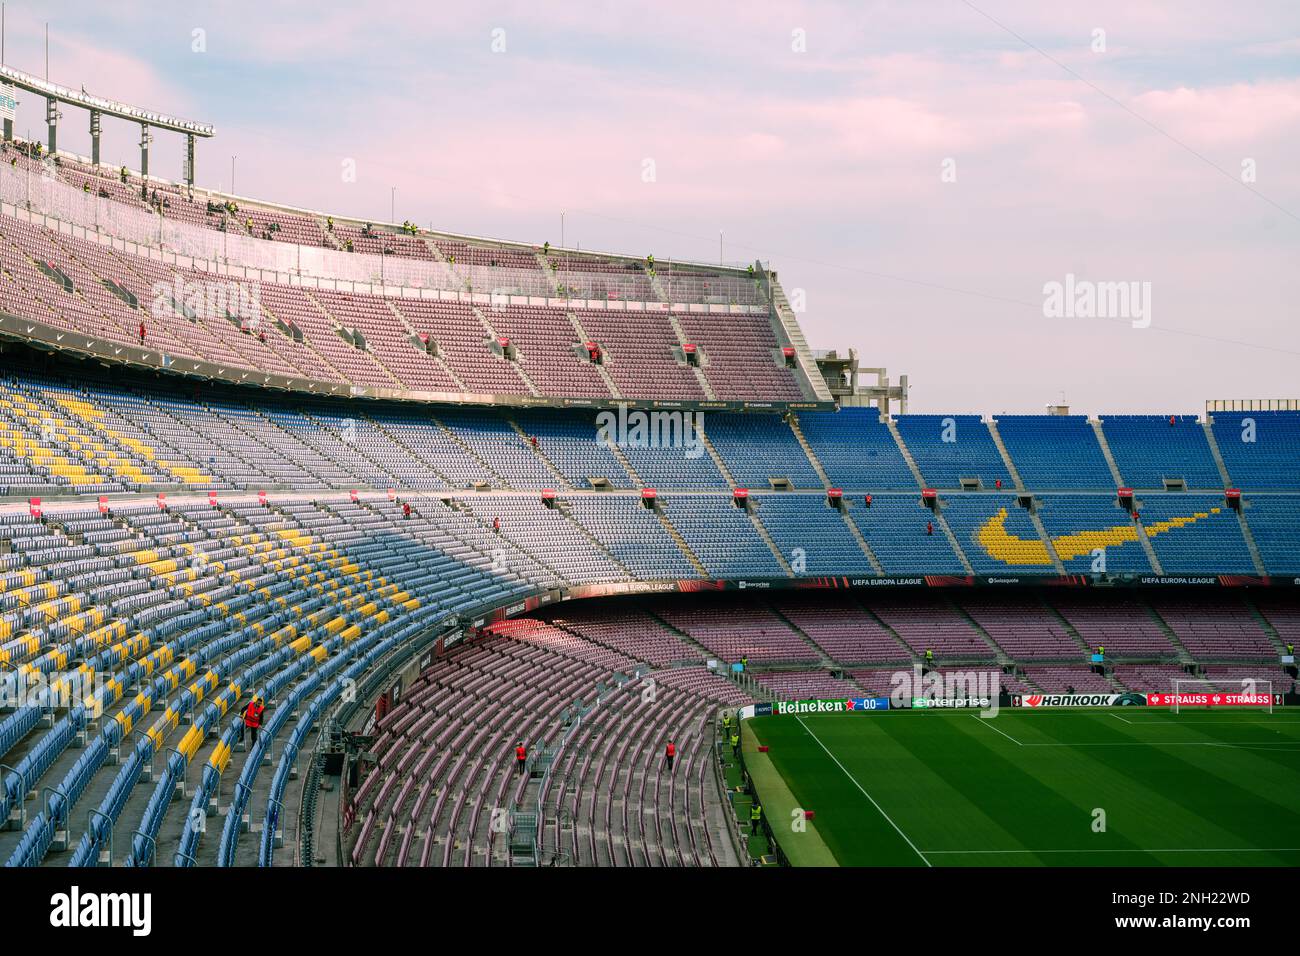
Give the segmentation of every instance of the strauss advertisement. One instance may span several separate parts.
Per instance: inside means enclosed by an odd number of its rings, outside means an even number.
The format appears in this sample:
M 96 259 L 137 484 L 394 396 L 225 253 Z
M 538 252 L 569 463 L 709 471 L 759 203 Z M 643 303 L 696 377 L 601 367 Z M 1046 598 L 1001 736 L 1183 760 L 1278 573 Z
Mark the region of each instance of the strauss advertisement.
M 1147 694 L 1147 703 L 1153 706 L 1229 706 L 1268 706 L 1273 703 L 1281 703 L 1279 696 L 1276 701 L 1273 694 L 1247 693 L 1228 694 L 1224 693 L 1196 693 L 1162 694 Z
M 1174 707 L 1238 707 L 1280 705 L 1282 701 L 1281 695 L 1254 693 L 1221 693 L 1215 692 L 1168 694 L 1157 693 L 1147 694 L 1131 692 L 1120 694 L 1035 694 L 1012 696 L 1013 706 L 1029 708 L 1069 707 L 1154 706 Z

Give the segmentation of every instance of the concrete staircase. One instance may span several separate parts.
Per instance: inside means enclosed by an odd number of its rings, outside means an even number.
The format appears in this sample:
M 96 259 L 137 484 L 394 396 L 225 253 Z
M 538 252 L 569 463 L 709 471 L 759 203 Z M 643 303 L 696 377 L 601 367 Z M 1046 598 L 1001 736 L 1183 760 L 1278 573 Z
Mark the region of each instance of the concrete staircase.
M 550 262 L 545 257 L 540 250 L 534 250 L 534 257 L 538 264 L 539 268 L 545 276 L 553 294 L 560 297 L 559 282 L 555 272 L 552 270 Z
M 335 234 L 330 228 L 326 219 L 319 217 L 315 217 L 318 225 L 325 240 L 332 248 L 339 251 L 343 251 L 344 247 Z
M 806 455 L 809 461 L 825 487 L 830 489 L 833 485 L 830 479 L 802 431 L 796 415 L 792 412 L 784 418 Z
M 701 365 L 692 366 L 692 370 L 698 383 L 708 400 L 717 400 L 717 397 L 704 373 L 702 365 L 708 361 L 708 355 L 700 356 Z M 675 314 L 669 312 L 667 315 L 669 323 L 673 330 L 680 346 L 686 345 L 690 341 Z
M 643 261 L 641 266 L 645 274 L 658 301 L 667 303 L 670 302 L 669 292 L 660 279 L 658 274 L 648 263 Z
M 300 287 L 304 295 L 311 303 L 331 324 L 334 329 L 341 330 L 346 328 L 316 297 L 307 287 Z M 407 388 L 368 346 L 365 350 L 358 350 L 363 355 L 370 359 L 378 369 L 382 371 L 391 381 L 392 386 L 401 389 Z
M 661 525 L 683 554 L 696 570 L 700 577 L 705 578 L 711 577 L 706 567 L 660 507 L 655 507 L 654 512 Z
M 301 340 L 297 344 L 301 345 L 314 359 L 335 376 L 337 381 L 347 381 L 347 377 L 335 367 L 322 352 L 316 349 L 308 336 L 303 332 Z M 284 336 L 279 326 L 288 324 L 283 322 L 262 302 L 259 306 L 267 321 L 267 326 L 277 334 Z M 281 357 L 291 365 L 295 365 L 291 355 L 281 353 Z M 314 373 L 305 372 L 300 369 L 299 374 L 309 379 L 314 377 Z
M 443 370 L 462 392 L 467 392 L 471 391 L 442 357 L 437 355 L 427 356 Z M 410 324 L 405 315 L 394 306 L 386 297 L 384 301 L 388 309 L 402 325 L 409 335 L 418 337 L 420 333 Z
M 851 518 L 848 512 L 850 505 L 847 500 L 843 500 L 840 513 L 842 519 L 862 551 L 869 560 L 876 575 L 883 576 L 886 572 L 855 522 Z
M 1037 595 L 1039 604 L 1049 613 L 1074 641 L 1083 655 L 1091 654 L 1092 650 L 1074 625 L 1054 606 L 1041 594 Z
M 1154 607 L 1144 603 L 1144 607 L 1161 632 L 1175 649 L 1180 664 L 1192 663 L 1194 658 L 1178 638 L 1176 634 Z
M 251 431 L 240 421 L 233 416 L 223 419 L 223 423 L 244 437 L 252 448 L 260 447 L 270 452 L 276 452 L 275 448 L 265 443 L 262 439 Z M 294 436 L 289 436 L 281 430 L 281 434 L 286 434 L 285 442 L 286 446 L 294 443 L 301 445 L 301 441 Z M 212 408 L 204 402 L 203 410 L 212 415 Z M 278 486 L 267 475 L 267 480 L 273 488 Z M 261 469 L 250 467 L 250 471 L 261 472 Z M 264 416 L 259 413 L 259 417 L 266 420 Z M 304 412 L 304 417 L 311 417 Z
M 305 435 L 286 436 L 286 445 L 292 439 L 305 446 L 337 469 L 339 475 L 348 476 L 351 470 L 330 452 L 307 440 Z M 246 408 L 278 433 L 282 433 L 280 426 L 271 420 L 259 406 L 250 404 Z M 302 416 L 315 424 L 327 434 L 336 434 L 308 412 L 300 410 Z M 358 456 L 364 458 L 378 470 L 387 475 L 387 471 L 357 450 Z M 356 480 L 345 476 L 347 483 Z M 364 419 L 369 423 L 371 419 Z
M 617 567 L 630 580 L 636 579 L 636 575 L 599 541 L 590 533 L 586 527 L 573 516 L 563 502 L 557 502 L 557 509 L 571 525 L 579 531 L 596 551 L 603 555 Z
M 541 393 L 521 365 L 520 361 L 506 362 L 516 373 L 524 386 L 528 389 L 530 394 L 536 397 L 540 397 Z M 496 341 L 500 336 L 480 309 L 476 306 L 471 306 L 471 310 L 477 318 L 484 330 L 488 338 L 492 341 Z
M 413 460 L 428 468 L 431 473 L 447 484 L 448 487 L 455 487 L 455 483 L 449 478 L 438 470 L 432 463 L 425 459 L 409 446 L 404 443 L 396 434 L 386 428 L 377 420 L 366 416 L 365 420 L 390 441 L 405 451 Z
M 421 233 L 419 237 L 424 245 L 428 248 L 435 261 L 446 264 L 448 260 L 431 238 Z
M 1008 654 L 994 639 L 991 634 L 970 615 L 968 611 L 950 598 L 944 596 L 944 602 L 978 633 L 980 637 L 990 648 L 1000 664 L 1005 665 L 1012 662 Z
M 1066 570 L 1056 550 L 1052 540 L 1035 509 L 1024 509 L 1043 543 L 1057 573 L 1064 575 Z
M 787 341 L 795 350 L 797 364 L 807 381 L 812 400 L 830 402 L 834 400 L 817 366 L 795 314 L 780 284 L 772 273 L 764 273 L 768 281 L 772 296 L 772 309 L 770 315 L 778 342 Z
M 779 620 L 802 640 L 817 657 L 820 667 L 825 669 L 838 668 L 839 666 L 822 647 L 815 642 L 806 632 L 790 619 L 777 607 L 769 603 L 768 608 Z
M 652 610 L 645 608 L 644 613 L 670 632 L 683 643 L 697 650 L 703 660 L 718 658 L 717 654 L 703 645 L 691 635 L 673 624 Z
M 436 417 L 430 416 L 429 421 L 436 425 L 448 439 L 454 442 L 463 449 L 466 456 L 476 462 L 494 479 L 499 482 L 502 487 L 510 487 L 506 479 L 494 470 L 483 457 L 478 454 L 471 445 L 457 435 Z
M 1106 439 L 1100 420 L 1094 419 L 1089 422 L 1093 430 L 1104 458 L 1107 464 L 1117 488 L 1124 487 L 1124 482 Z
M 1164 571 L 1162 566 L 1151 543 L 1145 522 L 1139 522 L 1136 528 L 1138 540 L 1156 574 L 1163 575 Z M 1138 503 L 1136 498 L 1133 503 L 1133 508 L 1138 509 Z
M 926 485 L 925 480 L 897 428 L 896 424 L 893 419 L 882 416 L 882 420 L 886 425 L 894 439 L 906 464 L 913 475 L 919 488 L 924 489 Z
M 553 581 L 563 585 L 573 583 L 556 568 L 542 557 L 502 533 L 499 537 L 502 542 L 527 557 L 550 574 Z M 443 501 L 447 508 L 457 512 L 486 531 L 492 532 L 491 522 L 485 518 L 479 518 L 463 505 L 454 499 Z M 461 537 L 455 528 L 449 527 L 445 529 L 463 545 L 489 559 L 493 558 L 491 553 L 482 551 L 469 541 Z M 524 571 L 517 569 L 510 569 L 517 575 L 524 576 Z M 363 506 L 374 510 L 371 504 L 363 502 Z M 542 582 L 547 586 L 555 586 L 550 582 Z
M 324 434 L 331 436 L 351 449 L 352 453 L 385 476 L 385 485 L 392 486 L 398 484 L 397 479 L 377 462 L 363 451 L 355 442 L 351 442 L 335 429 L 305 410 L 300 410 L 299 414 L 312 423 Z M 349 470 L 344 464 L 315 445 L 310 446 L 318 454 L 334 463 L 345 472 Z M 377 422 L 365 418 L 375 427 L 380 428 Z M 305 443 L 305 438 L 294 437 L 297 441 Z M 259 416 L 266 418 L 259 410 L 253 409 Z M 434 469 L 430 468 L 431 472 L 438 474 Z M 235 427 L 239 427 L 237 423 L 233 423 Z M 245 432 L 251 437 L 251 433 Z
M 623 454 L 623 449 L 611 442 L 607 447 L 621 465 L 636 488 L 645 488 L 646 484 L 637 473 L 637 469 L 632 467 L 632 462 L 629 462 L 627 455 Z
M 455 263 L 450 261 L 436 244 L 432 238 L 421 233 L 419 238 L 428 249 L 435 261 L 447 267 L 448 273 L 456 278 L 463 291 L 473 291 L 468 274 L 462 275 L 455 272 Z
M 542 450 L 540 446 L 533 447 L 530 437 L 512 418 L 507 418 L 508 424 L 519 436 L 524 445 L 532 450 L 535 455 L 539 458 L 551 473 L 560 487 L 569 489 L 573 487 L 569 481 Z
M 624 397 L 607 370 L 603 364 L 593 366 L 613 398 L 620 399 Z M 566 315 L 580 343 L 592 341 L 581 324 L 574 311 L 566 311 Z
M 1245 502 L 1241 502 L 1242 507 L 1236 511 L 1238 522 L 1257 574 L 1261 576 L 1267 576 L 1267 571 L 1247 520 L 1245 512 Z
M 941 506 L 933 512 L 935 525 L 940 528 L 947 537 L 966 574 L 971 576 L 975 574 L 973 567 L 964 552 L 956 536 L 943 514 L 943 510 Z
M 1020 491 L 1026 490 L 1025 485 L 1004 443 L 999 431 L 996 420 L 990 419 L 986 424 L 991 437 L 1002 459 L 1004 464 L 1013 480 L 1016 489 Z
M 1250 613 L 1270 640 L 1279 656 L 1285 653 L 1285 646 L 1286 642 L 1277 631 L 1275 626 L 1269 621 L 1250 597 L 1246 595 L 1242 598 Z
M 880 627 L 892 637 L 898 645 L 901 651 L 899 660 L 905 660 L 914 663 L 919 662 L 921 658 L 920 654 L 913 650 L 896 630 L 875 612 L 863 599 L 860 595 L 854 594 L 853 599 L 862 610 Z
M 700 440 L 717 468 L 728 484 L 730 488 L 734 490 L 739 486 L 709 438 L 703 424 L 697 430 Z
M 1207 418 L 1201 425 L 1213 458 L 1224 484 L 1224 489 L 1232 487 L 1232 483 L 1212 428 L 1212 419 Z
M 751 505 L 747 510 L 748 516 L 757 533 L 767 545 L 787 576 L 794 576 L 793 570 L 761 521 L 756 509 L 751 501 Z
M 652 668 L 652 663 L 632 654 L 627 650 L 614 645 L 603 639 L 599 632 L 584 632 L 577 629 L 573 626 L 556 620 L 551 620 L 548 626 L 570 634 L 584 641 L 592 643 L 624 656 L 631 656 Z M 645 676 L 653 677 L 653 671 Z

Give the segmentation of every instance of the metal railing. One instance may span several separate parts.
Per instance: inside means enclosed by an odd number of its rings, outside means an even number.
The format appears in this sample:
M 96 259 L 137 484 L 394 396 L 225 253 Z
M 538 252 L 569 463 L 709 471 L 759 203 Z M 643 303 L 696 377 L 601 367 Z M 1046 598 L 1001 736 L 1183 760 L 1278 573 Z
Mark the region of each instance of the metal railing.
M 1300 399 L 1278 399 L 1207 399 L 1205 403 L 1205 409 L 1207 416 L 1217 412 L 1252 411 L 1295 411 L 1300 410 Z
M 303 277 L 318 277 L 321 286 L 346 291 L 376 286 L 460 293 L 556 298 L 596 303 L 655 303 L 656 298 L 644 269 L 628 268 L 627 273 L 572 270 L 534 270 L 345 251 L 332 248 L 258 238 L 233 231 L 238 213 L 231 214 L 224 230 L 166 217 L 165 213 L 86 191 L 59 179 L 52 168 L 0 166 L 0 211 L 12 216 L 23 210 L 51 229 L 180 267 L 175 257 L 191 258 L 184 268 L 279 284 L 295 284 Z M 702 274 L 697 267 L 675 267 L 670 263 L 656 263 L 659 276 L 671 292 L 670 300 L 684 304 L 759 305 L 766 301 L 750 277 L 721 270 L 715 275 Z

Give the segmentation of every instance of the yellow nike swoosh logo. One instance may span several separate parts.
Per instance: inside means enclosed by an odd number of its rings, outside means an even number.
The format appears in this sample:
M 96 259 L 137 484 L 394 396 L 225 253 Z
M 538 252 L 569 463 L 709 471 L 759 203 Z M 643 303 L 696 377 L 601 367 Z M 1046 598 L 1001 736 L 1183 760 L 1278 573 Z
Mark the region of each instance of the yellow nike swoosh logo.
M 1007 508 L 1002 508 L 975 532 L 974 539 L 989 557 L 1011 565 L 1033 565 L 1052 566 L 1052 561 L 1045 544 L 1041 540 L 1022 538 L 1006 530 Z M 1123 524 L 1104 529 L 1073 532 L 1052 538 L 1052 544 L 1062 562 L 1090 553 L 1097 548 L 1115 547 L 1127 543 L 1139 541 L 1139 526 Z M 1222 512 L 1220 507 L 1215 507 L 1206 512 L 1195 512 L 1189 516 L 1181 516 L 1140 526 L 1149 539 Z

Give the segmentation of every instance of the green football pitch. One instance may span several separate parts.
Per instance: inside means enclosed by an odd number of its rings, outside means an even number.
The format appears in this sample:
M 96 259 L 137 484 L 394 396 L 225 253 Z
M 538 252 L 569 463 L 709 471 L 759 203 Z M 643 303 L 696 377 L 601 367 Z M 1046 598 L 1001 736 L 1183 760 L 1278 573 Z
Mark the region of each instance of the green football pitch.
M 745 722 L 745 760 L 777 842 L 795 865 L 896 866 L 1179 866 L 1300 865 L 1300 712 L 1200 710 L 1180 714 L 1137 708 L 1118 710 L 1003 710 L 988 720 L 970 711 L 917 711 L 758 717 Z M 813 821 L 800 823 L 803 809 L 814 811 Z

